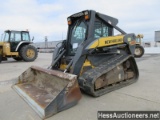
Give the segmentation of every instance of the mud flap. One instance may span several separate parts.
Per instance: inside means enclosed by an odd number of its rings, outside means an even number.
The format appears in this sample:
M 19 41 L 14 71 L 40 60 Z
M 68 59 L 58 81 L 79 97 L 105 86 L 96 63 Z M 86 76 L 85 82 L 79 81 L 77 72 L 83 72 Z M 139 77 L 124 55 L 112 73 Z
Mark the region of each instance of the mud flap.
M 77 80 L 77 76 L 72 74 L 65 73 L 58 71 L 40 68 L 41 67 L 32 66 L 19 76 L 16 84 L 11 87 L 38 113 L 41 118 L 47 118 L 61 111 L 69 108 L 77 104 L 81 97 L 81 94 Z

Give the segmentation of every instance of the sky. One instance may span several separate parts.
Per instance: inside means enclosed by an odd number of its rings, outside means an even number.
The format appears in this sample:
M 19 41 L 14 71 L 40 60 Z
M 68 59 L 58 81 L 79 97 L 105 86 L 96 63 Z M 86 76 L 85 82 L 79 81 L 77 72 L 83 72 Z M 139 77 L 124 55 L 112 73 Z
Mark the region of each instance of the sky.
M 55 41 L 59 40 L 66 39 L 67 31 L 67 17 L 75 13 L 85 10 L 94 10 L 101 13 L 117 18 L 119 21 L 118 26 L 126 32 L 128 33 L 143 34 L 144 36 L 144 41 L 154 41 L 154 32 L 160 30 L 160 0 L 3 0 L 0 4 L 0 32 L 2 35 L 4 30 L 29 30 L 32 38 L 34 35 L 34 42 L 43 42 L 46 35 L 49 41 Z

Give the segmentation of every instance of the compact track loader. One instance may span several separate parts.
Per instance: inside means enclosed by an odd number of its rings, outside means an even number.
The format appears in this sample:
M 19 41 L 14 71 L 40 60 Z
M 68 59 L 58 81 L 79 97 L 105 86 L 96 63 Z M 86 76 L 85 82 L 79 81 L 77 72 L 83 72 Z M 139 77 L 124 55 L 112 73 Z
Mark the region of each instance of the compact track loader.
M 18 77 L 17 82 L 13 87 L 16 91 L 42 118 L 46 118 L 51 116 L 61 111 L 69 108 L 75 105 L 80 100 L 81 96 L 81 90 L 90 95 L 97 97 L 112 91 L 131 84 L 137 81 L 139 74 L 136 62 L 134 58 L 134 53 L 136 41 L 136 37 L 135 34 L 127 34 L 117 26 L 118 19 L 108 16 L 91 10 L 87 10 L 71 15 L 68 19 L 68 31 L 67 40 L 63 41 L 54 51 L 51 65 L 46 69 L 33 66 L 23 73 Z M 120 35 L 114 36 L 114 28 L 122 34 Z

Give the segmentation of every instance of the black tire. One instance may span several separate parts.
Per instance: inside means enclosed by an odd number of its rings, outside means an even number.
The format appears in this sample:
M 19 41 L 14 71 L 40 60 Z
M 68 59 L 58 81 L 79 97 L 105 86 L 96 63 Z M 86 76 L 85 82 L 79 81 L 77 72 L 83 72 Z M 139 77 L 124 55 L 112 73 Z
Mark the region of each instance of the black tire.
M 34 46 L 30 45 L 27 45 L 23 46 L 20 50 L 20 55 L 24 61 L 28 62 L 32 62 L 33 61 L 37 58 L 38 54 L 37 50 Z
M 14 57 L 13 59 L 17 61 L 19 61 L 24 60 L 20 57 Z
M 136 45 L 135 50 L 134 56 L 137 58 L 139 58 L 143 56 L 144 52 L 144 48 L 142 46 L 138 45 Z

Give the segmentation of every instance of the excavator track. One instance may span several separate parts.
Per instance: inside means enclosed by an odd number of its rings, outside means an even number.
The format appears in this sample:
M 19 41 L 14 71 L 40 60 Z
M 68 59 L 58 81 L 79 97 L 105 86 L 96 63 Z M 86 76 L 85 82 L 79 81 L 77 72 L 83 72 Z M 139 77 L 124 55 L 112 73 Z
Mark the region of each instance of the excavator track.
M 92 95 L 93 96 L 97 97 L 112 91 L 123 87 L 131 84 L 137 81 L 139 74 L 137 69 L 136 68 L 138 67 L 133 67 L 137 65 L 136 64 L 134 59 L 132 55 L 128 56 L 129 55 L 117 55 L 117 56 L 101 64 L 93 69 L 91 69 L 87 71 L 81 76 L 80 75 L 79 80 L 80 88 L 88 94 Z M 102 79 L 102 78 L 99 77 L 107 76 L 106 74 L 110 72 L 111 75 L 112 73 L 112 76 L 116 75 L 116 72 L 114 75 L 114 73 L 116 66 L 119 70 L 120 67 L 117 66 L 121 66 L 123 67 L 122 65 L 129 60 L 131 69 L 130 67 L 128 71 L 127 72 L 129 73 L 125 73 L 126 71 L 124 73 L 124 79 L 119 81 L 111 82 L 112 83 L 105 86 L 104 87 L 103 83 L 102 83 L 100 88 L 97 89 L 96 87 L 96 83 L 98 79 Z M 103 80 L 100 80 L 100 82 L 103 81 L 105 85 L 107 82 L 104 78 Z M 124 67 L 122 73 L 123 72 L 125 68 Z M 128 76 L 128 80 L 127 78 Z

